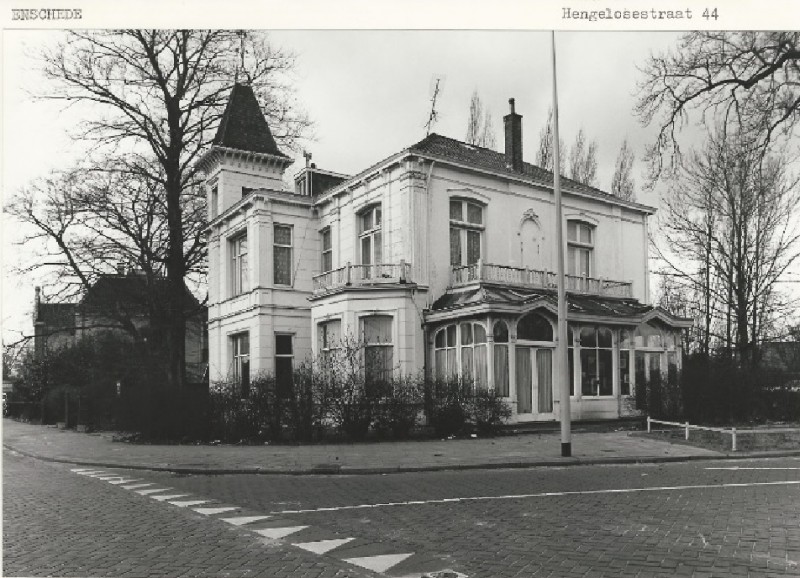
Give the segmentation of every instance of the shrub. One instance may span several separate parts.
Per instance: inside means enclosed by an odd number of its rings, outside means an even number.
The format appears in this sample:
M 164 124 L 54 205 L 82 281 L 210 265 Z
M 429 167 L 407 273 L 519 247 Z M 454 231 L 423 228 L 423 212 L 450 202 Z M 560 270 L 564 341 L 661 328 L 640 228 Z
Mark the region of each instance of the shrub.
M 492 435 L 496 434 L 500 426 L 511 417 L 512 411 L 510 405 L 503 400 L 502 398 L 487 390 L 478 390 L 469 400 L 470 416 L 470 420 L 474 425 L 478 433 L 482 435 Z
M 424 382 L 420 377 L 405 376 L 393 380 L 387 387 L 377 407 L 375 419 L 375 428 L 379 433 L 390 436 L 396 439 L 402 439 L 408 437 L 411 431 L 418 424 L 420 412 L 423 408 L 424 394 Z

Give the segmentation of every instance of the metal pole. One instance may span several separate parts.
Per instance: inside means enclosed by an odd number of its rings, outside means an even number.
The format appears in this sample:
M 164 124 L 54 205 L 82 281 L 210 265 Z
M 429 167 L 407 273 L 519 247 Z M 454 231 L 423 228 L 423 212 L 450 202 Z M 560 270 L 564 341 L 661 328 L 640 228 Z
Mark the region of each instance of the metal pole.
M 554 190 L 556 209 L 557 267 L 558 325 L 558 347 L 556 353 L 556 363 L 558 370 L 556 374 L 559 378 L 560 388 L 561 453 L 562 457 L 571 457 L 571 425 L 570 392 L 567 341 L 567 311 L 564 264 L 564 246 L 563 217 L 560 176 L 560 163 L 557 85 L 556 74 L 556 57 L 555 30 L 551 32 L 552 45 L 553 77 L 553 118 Z

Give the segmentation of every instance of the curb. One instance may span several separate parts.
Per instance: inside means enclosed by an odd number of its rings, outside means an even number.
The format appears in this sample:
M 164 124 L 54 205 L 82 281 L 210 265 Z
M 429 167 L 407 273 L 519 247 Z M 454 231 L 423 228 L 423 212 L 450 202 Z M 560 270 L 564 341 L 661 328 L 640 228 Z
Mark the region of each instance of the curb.
M 51 457 L 25 451 L 4 443 L 4 448 L 25 456 L 47 462 L 71 464 L 85 466 L 198 475 L 270 475 L 293 476 L 336 475 L 375 475 L 450 471 L 513 469 L 530 469 L 538 467 L 553 467 L 603 465 L 616 465 L 658 463 L 675 463 L 695 461 L 710 461 L 756 459 L 800 456 L 800 450 L 768 452 L 735 453 L 721 453 L 717 455 L 616 457 L 600 458 L 570 458 L 473 464 L 447 464 L 426 466 L 361 468 L 336 466 L 301 469 L 269 469 L 257 467 L 229 468 L 208 468 L 130 464 Z

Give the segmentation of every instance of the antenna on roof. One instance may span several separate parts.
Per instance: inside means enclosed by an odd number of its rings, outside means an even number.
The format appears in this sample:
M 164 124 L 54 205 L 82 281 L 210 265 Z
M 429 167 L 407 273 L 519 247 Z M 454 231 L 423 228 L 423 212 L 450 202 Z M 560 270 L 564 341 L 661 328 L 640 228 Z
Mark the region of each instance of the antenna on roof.
M 444 81 L 444 77 L 440 75 L 432 78 L 432 93 L 431 101 L 432 105 L 428 121 L 425 125 L 426 129 L 426 136 L 429 135 L 433 126 L 438 119 L 438 113 L 436 110 L 436 101 Z

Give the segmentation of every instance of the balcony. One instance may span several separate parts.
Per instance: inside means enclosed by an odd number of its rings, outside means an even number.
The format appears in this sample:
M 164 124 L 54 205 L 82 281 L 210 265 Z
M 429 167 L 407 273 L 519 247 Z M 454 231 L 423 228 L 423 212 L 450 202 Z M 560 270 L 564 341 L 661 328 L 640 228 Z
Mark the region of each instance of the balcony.
M 345 287 L 364 287 L 406 283 L 410 282 L 411 264 L 403 261 L 398 264 L 353 265 L 349 263 L 344 266 L 313 277 L 313 294 L 318 294 Z
M 486 282 L 518 287 L 548 289 L 557 290 L 557 276 L 554 272 L 485 263 L 479 261 L 475 264 L 464 266 L 452 267 L 451 272 L 450 287 L 457 287 L 478 282 Z M 566 292 L 624 298 L 633 298 L 632 283 L 612 280 L 566 275 Z

